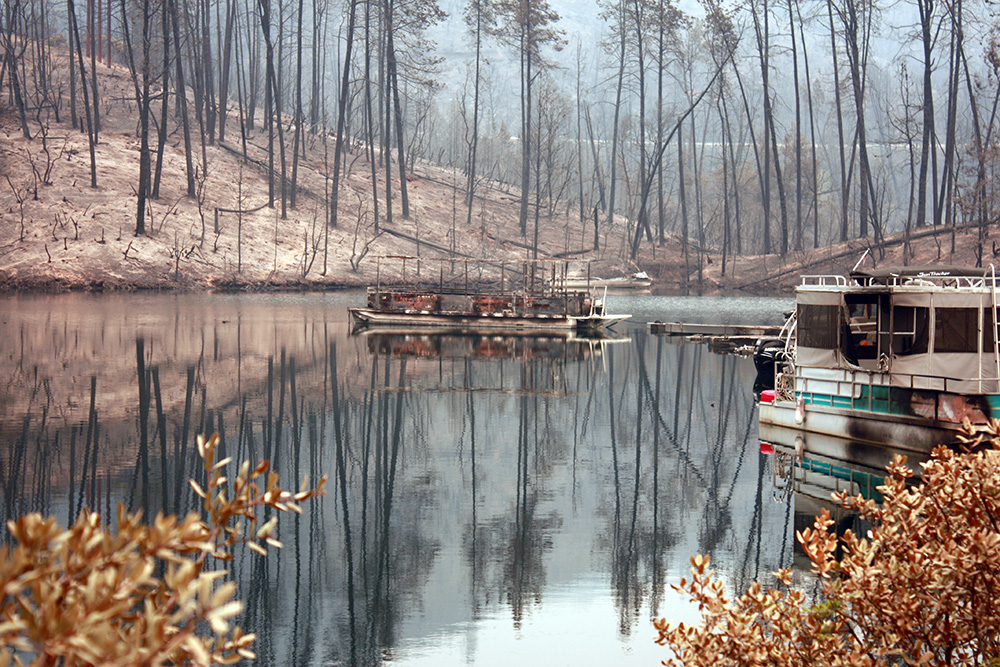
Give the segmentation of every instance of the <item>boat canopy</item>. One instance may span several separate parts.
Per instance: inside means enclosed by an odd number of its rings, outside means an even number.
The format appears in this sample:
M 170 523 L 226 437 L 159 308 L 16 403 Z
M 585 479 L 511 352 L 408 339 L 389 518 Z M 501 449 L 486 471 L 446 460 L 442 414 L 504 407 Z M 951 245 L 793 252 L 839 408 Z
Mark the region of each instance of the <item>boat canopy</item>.
M 983 279 L 985 275 L 983 268 L 978 268 L 954 266 L 908 266 L 904 267 L 887 267 L 875 269 L 857 270 L 851 272 L 851 278 L 861 285 L 880 284 L 885 285 L 898 284 L 902 281 L 918 279 L 965 278 Z
M 819 290 L 800 290 L 797 294 L 796 362 L 798 366 L 890 372 L 892 384 L 900 386 L 932 386 L 935 379 L 946 378 L 956 391 L 979 392 L 985 379 L 995 389 L 998 372 L 994 340 L 997 331 L 991 289 L 922 289 L 871 287 Z

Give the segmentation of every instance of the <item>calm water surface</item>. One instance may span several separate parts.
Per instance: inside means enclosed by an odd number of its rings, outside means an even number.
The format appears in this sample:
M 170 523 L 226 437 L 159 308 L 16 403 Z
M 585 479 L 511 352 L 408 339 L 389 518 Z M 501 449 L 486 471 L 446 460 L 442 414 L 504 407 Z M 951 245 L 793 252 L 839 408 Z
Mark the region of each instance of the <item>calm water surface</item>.
M 0 482 L 5 518 L 36 509 L 67 521 L 85 506 L 111 513 L 120 501 L 130 507 L 184 512 L 197 506 L 185 478 L 200 475 L 192 444 L 196 433 L 220 431 L 226 452 L 238 460 L 270 458 L 288 487 L 303 476 L 330 475 L 329 493 L 280 525 L 283 549 L 264 560 L 246 552 L 232 563 L 247 607 L 240 624 L 258 634 L 259 665 L 656 665 L 667 654 L 653 643 L 653 617 L 693 621 L 697 611 L 670 589 L 688 569 L 691 554 L 711 553 L 715 569 L 736 589 L 792 561 L 793 502 L 773 482 L 772 458 L 761 455 L 750 388 L 754 375 L 751 361 L 644 332 L 647 320 L 779 323 L 789 298 L 610 297 L 609 311 L 634 313 L 634 321 L 618 326 L 619 340 L 601 342 L 535 338 L 350 335 L 346 307 L 364 301 L 360 293 L 319 295 L 84 295 L 7 297 L 0 300 Z

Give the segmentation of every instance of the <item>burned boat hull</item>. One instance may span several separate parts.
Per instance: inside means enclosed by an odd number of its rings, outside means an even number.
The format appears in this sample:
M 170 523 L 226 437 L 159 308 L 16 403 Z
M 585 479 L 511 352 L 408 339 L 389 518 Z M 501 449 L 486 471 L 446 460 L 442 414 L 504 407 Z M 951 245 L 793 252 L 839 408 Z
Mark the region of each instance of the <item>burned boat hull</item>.
M 627 319 L 629 315 L 605 315 L 599 314 L 580 316 L 553 314 L 540 314 L 532 316 L 520 316 L 509 314 L 476 315 L 456 313 L 412 312 L 390 312 L 380 311 L 369 308 L 348 308 L 356 325 L 363 326 L 398 327 L 424 327 L 442 330 L 467 331 L 473 330 L 502 331 L 583 331 L 598 330 Z
M 777 400 L 769 404 L 763 402 L 759 407 L 760 439 L 769 440 L 765 435 L 776 429 L 785 429 L 830 438 L 846 439 L 866 445 L 892 449 L 907 453 L 927 455 L 937 445 L 953 445 L 958 443 L 962 424 L 940 420 L 868 412 L 861 410 L 815 405 L 810 405 L 806 410 L 798 407 L 795 401 Z
M 775 452 L 781 450 L 794 454 L 796 458 L 809 457 L 843 462 L 865 467 L 874 472 L 883 471 L 892 462 L 895 456 L 905 456 L 911 467 L 928 458 L 929 453 L 891 445 L 876 445 L 861 442 L 838 436 L 805 431 L 797 428 L 787 428 L 770 424 L 761 423 L 759 437 L 762 444 L 770 445 Z

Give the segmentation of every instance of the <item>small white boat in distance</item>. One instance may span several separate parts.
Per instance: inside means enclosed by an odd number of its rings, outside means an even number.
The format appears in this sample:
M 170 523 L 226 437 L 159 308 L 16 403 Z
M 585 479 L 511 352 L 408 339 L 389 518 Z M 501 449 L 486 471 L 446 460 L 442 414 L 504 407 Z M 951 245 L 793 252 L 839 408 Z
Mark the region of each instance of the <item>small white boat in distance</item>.
M 630 275 L 607 278 L 593 277 L 577 275 L 568 276 L 565 281 L 565 289 L 587 289 L 591 290 L 607 288 L 612 291 L 636 291 L 640 292 L 650 290 L 653 284 L 652 279 L 643 271 L 639 271 Z

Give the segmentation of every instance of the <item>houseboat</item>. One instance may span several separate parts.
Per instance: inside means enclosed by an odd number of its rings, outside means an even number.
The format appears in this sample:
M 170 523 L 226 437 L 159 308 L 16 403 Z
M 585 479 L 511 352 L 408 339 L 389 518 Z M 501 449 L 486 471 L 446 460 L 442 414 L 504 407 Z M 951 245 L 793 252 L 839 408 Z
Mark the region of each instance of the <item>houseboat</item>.
M 357 327 L 435 328 L 444 331 L 489 331 L 590 332 L 600 330 L 631 317 L 607 313 L 604 297 L 585 289 L 571 289 L 566 286 L 569 262 L 565 260 L 527 260 L 513 263 L 485 260 L 425 259 L 396 257 L 392 259 L 404 262 L 399 284 L 382 284 L 380 261 L 375 285 L 367 288 L 367 306 L 348 309 Z M 406 264 L 425 265 L 423 274 L 407 279 Z
M 1000 415 L 1000 354 L 998 350 L 998 289 L 993 266 L 986 269 L 914 267 L 854 271 L 848 276 L 803 276 L 796 290 L 796 309 L 783 333 L 784 347 L 776 353 L 772 344 L 770 352 L 774 359 L 774 389 L 761 392 L 759 415 L 761 431 L 790 429 L 864 444 L 888 447 L 926 455 L 935 445 L 957 443 L 964 421 L 979 428 Z

